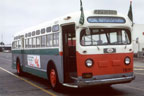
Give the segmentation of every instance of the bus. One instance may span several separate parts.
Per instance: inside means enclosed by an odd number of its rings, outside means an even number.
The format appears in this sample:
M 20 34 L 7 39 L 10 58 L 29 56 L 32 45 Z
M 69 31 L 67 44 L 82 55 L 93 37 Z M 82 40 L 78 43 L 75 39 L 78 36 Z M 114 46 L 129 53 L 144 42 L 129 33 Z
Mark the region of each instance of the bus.
M 85 20 L 84 24 L 79 23 L 80 12 L 73 13 L 56 19 L 24 30 L 15 34 L 13 43 L 12 44 L 12 67 L 17 70 L 18 75 L 22 75 L 24 71 L 25 72 L 49 80 L 50 84 L 53 89 L 57 89 L 61 86 L 73 87 L 76 88 L 92 86 L 101 85 L 109 85 L 115 84 L 126 83 L 130 82 L 135 78 L 133 70 L 133 56 L 132 33 L 132 23 L 128 16 L 123 15 L 119 14 L 116 10 L 92 10 L 90 11 L 85 11 L 85 16 L 84 20 Z

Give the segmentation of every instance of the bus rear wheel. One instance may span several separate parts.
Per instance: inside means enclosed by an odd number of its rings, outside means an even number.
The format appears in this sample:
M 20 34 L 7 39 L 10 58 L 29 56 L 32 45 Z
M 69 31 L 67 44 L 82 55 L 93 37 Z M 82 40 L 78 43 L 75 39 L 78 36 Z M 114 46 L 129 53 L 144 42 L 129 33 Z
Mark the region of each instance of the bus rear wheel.
M 55 68 L 56 67 L 52 67 L 49 71 L 49 78 L 50 84 L 52 89 L 56 90 L 60 89 L 60 84 L 58 78 L 57 72 Z
M 16 70 L 17 68 L 17 74 L 20 76 L 22 76 L 23 73 L 21 69 L 20 63 L 21 62 L 17 61 Z

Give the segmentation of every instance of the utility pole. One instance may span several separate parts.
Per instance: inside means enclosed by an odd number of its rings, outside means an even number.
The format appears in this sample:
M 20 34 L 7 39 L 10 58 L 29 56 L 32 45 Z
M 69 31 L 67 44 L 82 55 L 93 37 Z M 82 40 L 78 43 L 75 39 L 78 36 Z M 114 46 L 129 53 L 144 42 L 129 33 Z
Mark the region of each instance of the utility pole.
M 2 46 L 4 44 L 3 39 L 3 33 L 1 33 L 1 42 L 0 40 L 1 44 Z
M 3 33 L 1 33 L 1 42 L 3 42 Z

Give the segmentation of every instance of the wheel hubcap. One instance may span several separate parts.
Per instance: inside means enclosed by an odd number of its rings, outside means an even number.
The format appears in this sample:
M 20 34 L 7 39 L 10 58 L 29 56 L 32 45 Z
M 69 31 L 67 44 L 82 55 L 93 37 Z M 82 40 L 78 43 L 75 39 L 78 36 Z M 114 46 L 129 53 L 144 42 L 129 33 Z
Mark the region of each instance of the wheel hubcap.
M 52 87 L 55 87 L 56 83 L 56 73 L 54 69 L 53 68 L 50 72 L 50 80 Z
M 17 72 L 20 73 L 20 66 L 21 65 L 17 64 Z

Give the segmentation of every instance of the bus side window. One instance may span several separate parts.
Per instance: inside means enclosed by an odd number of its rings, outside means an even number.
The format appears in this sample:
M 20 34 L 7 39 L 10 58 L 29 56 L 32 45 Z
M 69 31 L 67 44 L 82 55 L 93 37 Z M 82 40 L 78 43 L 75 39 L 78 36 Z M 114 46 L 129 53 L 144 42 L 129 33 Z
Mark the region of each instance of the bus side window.
M 59 25 L 54 25 L 52 28 L 52 32 L 55 32 L 59 31 Z
M 54 33 L 53 36 L 53 45 L 55 46 L 59 46 L 59 33 Z
M 16 47 L 16 42 L 15 40 L 12 44 L 12 48 L 15 49 Z
M 24 38 L 21 39 L 22 48 L 24 48 Z
M 41 34 L 44 34 L 45 32 L 45 28 L 42 28 L 41 30 Z
M 45 35 L 41 37 L 41 47 L 45 47 L 46 45 L 46 35 Z
M 28 39 L 25 39 L 25 48 L 28 48 Z
M 17 40 L 15 43 L 15 48 L 17 48 Z
M 18 48 L 21 48 L 21 42 L 22 41 L 18 40 Z
M 47 27 L 46 30 L 47 33 L 51 32 L 51 27 Z
M 41 38 L 39 37 L 37 37 L 36 40 L 36 47 L 40 47 Z
M 52 47 L 53 45 L 52 34 L 48 34 L 47 37 L 47 41 L 46 39 L 47 43 L 47 47 Z
M 14 42 L 12 42 L 12 49 L 14 49 Z
M 36 38 L 34 38 L 36 37 L 32 38 L 32 47 L 35 48 L 36 44 Z
M 17 42 L 17 48 L 19 48 L 19 39 Z
M 30 37 L 28 41 L 29 41 L 28 47 L 31 48 L 32 46 L 32 39 Z

